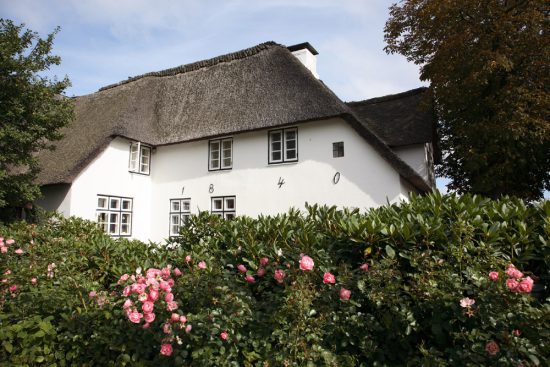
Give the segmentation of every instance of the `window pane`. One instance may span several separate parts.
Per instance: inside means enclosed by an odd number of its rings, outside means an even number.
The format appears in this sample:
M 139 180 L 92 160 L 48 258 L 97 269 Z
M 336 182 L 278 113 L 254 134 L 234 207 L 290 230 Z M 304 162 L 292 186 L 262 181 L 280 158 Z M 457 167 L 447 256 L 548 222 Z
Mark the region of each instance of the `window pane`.
M 223 144 L 223 149 L 226 150 L 231 150 L 232 144 L 232 140 L 224 140 L 222 144 Z
M 120 200 L 117 198 L 111 198 L 109 208 L 112 209 L 119 209 Z
M 138 162 L 138 157 L 139 143 L 132 143 L 130 147 L 130 156 L 129 169 L 133 171 L 137 170 Z
M 180 210 L 180 201 L 178 200 L 172 200 L 171 203 L 171 212 L 179 212 Z
M 289 140 L 291 141 L 287 141 L 286 145 L 286 149 L 295 149 L 296 147 L 296 141 L 294 140 Z
M 296 159 L 296 150 L 287 150 L 286 153 L 286 158 L 287 160 L 291 160 Z
M 182 224 L 187 223 L 187 222 L 189 219 L 190 215 L 186 214 L 182 214 L 184 215 L 181 215 L 181 222 Z
M 122 210 L 132 211 L 132 200 L 126 199 L 122 199 Z
M 219 211 L 223 209 L 223 200 L 220 198 L 216 198 L 218 199 L 213 199 L 212 206 L 212 210 L 216 210 Z
M 285 138 L 287 142 L 291 140 L 295 140 L 296 138 L 296 131 L 294 130 L 288 130 L 286 131 L 285 132 Z
M 230 220 L 230 219 L 234 219 L 235 217 L 235 213 L 233 212 L 229 212 L 231 213 L 225 213 L 225 219 Z
M 275 131 L 277 132 L 272 132 L 270 133 L 271 141 L 274 142 L 280 142 L 282 139 L 282 135 L 280 131 Z
M 280 161 L 281 159 L 281 152 L 279 151 L 277 152 L 273 152 L 272 155 L 272 161 Z
M 172 225 L 171 228 L 171 235 L 177 236 L 178 234 L 179 236 L 179 231 L 180 227 L 179 225 Z
M 222 159 L 223 157 L 222 164 L 222 168 L 230 168 L 232 164 L 232 140 L 224 140 L 222 143 L 223 150 L 222 151 Z
M 98 197 L 98 202 L 97 207 L 100 208 L 107 208 L 107 198 L 103 197 Z
M 180 221 L 180 216 L 176 214 L 177 215 L 171 215 L 171 224 L 174 225 L 179 225 Z
M 280 141 L 278 142 L 272 142 L 271 147 L 271 148 L 273 152 L 278 151 L 282 150 L 281 149 L 281 143 Z
M 210 169 L 219 169 L 220 151 L 220 142 L 218 141 L 210 141 L 210 161 L 209 165 Z
M 129 235 L 131 231 L 131 214 L 127 213 L 123 213 L 121 216 L 121 220 L 120 233 L 125 235 Z
M 225 201 L 225 210 L 234 210 L 235 208 L 235 199 L 233 198 L 226 198 Z
M 190 211 L 190 200 L 182 200 L 182 211 Z

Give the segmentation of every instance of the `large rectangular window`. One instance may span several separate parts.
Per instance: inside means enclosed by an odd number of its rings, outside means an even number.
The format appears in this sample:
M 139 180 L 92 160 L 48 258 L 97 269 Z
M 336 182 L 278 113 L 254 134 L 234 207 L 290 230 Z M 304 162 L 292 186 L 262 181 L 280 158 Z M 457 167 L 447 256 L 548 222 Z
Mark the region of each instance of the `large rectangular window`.
M 233 138 L 224 138 L 226 139 L 209 140 L 209 171 L 218 170 L 226 170 L 232 168 L 232 152 Z
M 132 142 L 130 148 L 129 171 L 144 174 L 149 174 L 150 172 L 151 149 L 152 148 L 139 142 Z
M 131 236 L 132 222 L 133 198 L 104 195 L 97 195 L 97 202 L 96 215 L 98 226 L 101 228 L 107 233 L 113 236 Z
M 218 197 L 211 197 L 211 214 L 218 215 L 226 219 L 231 219 L 235 218 L 236 214 L 236 196 L 222 196 Z
M 169 215 L 170 221 L 170 236 L 178 236 L 180 231 L 181 226 L 185 224 L 188 220 L 191 214 L 190 209 L 191 198 L 179 198 L 177 199 L 170 199 L 170 211 Z
M 272 164 L 290 162 L 294 162 L 298 160 L 298 137 L 297 128 L 288 128 L 284 129 L 274 130 L 268 132 L 269 140 L 269 152 L 268 163 Z

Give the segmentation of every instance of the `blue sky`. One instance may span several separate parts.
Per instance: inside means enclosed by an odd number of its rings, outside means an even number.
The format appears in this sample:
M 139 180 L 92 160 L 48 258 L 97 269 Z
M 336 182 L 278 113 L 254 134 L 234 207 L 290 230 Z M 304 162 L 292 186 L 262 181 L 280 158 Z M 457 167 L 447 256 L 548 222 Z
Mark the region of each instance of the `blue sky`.
M 288 46 L 308 41 L 319 51 L 318 71 L 322 80 L 344 101 L 359 100 L 408 90 L 422 85 L 418 78 L 418 68 L 399 55 L 388 55 L 384 52 L 383 30 L 391 0 L 270 0 L 256 1 L 172 0 L 0 0 L 0 16 L 22 23 L 44 36 L 60 25 L 62 31 L 56 36 L 54 52 L 62 57 L 62 65 L 51 70 L 59 76 L 68 75 L 73 84 L 67 95 L 80 95 L 92 93 L 102 86 L 119 81 L 131 76 L 176 66 L 247 48 L 266 41 L 274 41 Z

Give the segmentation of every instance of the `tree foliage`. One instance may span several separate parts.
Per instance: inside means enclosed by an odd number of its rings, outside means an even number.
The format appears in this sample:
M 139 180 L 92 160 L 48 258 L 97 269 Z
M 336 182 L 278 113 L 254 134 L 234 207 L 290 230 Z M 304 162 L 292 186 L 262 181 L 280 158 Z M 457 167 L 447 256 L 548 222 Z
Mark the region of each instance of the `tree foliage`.
M 10 20 L 0 19 L 0 208 L 19 206 L 40 196 L 39 187 L 32 182 L 38 171 L 38 164 L 33 154 L 40 149 L 49 148 L 52 142 L 61 138 L 60 129 L 71 120 L 73 111 L 72 102 L 60 94 L 71 84 L 66 76 L 61 80 L 41 75 L 53 65 L 60 65 L 60 58 L 50 54 L 57 29 L 43 40 L 37 33 L 15 24 Z
M 474 192 L 494 197 L 509 194 L 529 199 L 539 198 L 550 186 L 550 123 L 549 118 L 550 52 L 548 32 L 548 3 L 542 0 L 463 0 L 459 1 L 437 0 L 408 0 L 392 6 L 385 30 L 386 52 L 399 53 L 421 66 L 421 79 L 430 82 L 440 123 L 441 146 L 444 154 L 442 165 L 438 167 L 438 173 L 451 179 L 449 187 L 460 192 Z

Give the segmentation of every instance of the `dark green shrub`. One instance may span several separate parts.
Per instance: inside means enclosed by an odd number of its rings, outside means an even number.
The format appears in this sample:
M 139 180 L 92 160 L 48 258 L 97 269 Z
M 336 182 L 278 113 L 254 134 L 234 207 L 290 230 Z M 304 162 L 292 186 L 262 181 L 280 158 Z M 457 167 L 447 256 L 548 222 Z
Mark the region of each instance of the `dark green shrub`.
M 434 193 L 425 197 L 413 197 L 412 202 L 372 209 L 367 212 L 312 206 L 304 214 L 294 210 L 285 215 L 224 221 L 204 213 L 193 218 L 180 236 L 167 246 L 111 239 L 96 229 L 93 224 L 73 218 L 66 220 L 55 217 L 46 225 L 30 226 L 20 224 L 0 229 L 1 236 L 17 240 L 0 259 L 0 271 L 12 270 L 1 287 L 0 360 L 9 365 L 133 365 L 253 366 L 490 365 L 548 365 L 550 332 L 549 273 L 550 202 L 531 205 L 509 198 L 493 201 L 473 196 L 444 196 Z M 130 322 L 122 306 L 125 300 L 119 278 L 123 273 L 138 276 L 150 268 L 162 268 L 172 264 L 173 292 L 178 305 L 177 313 L 185 315 L 192 331 L 174 326 L 169 334 L 162 333 L 162 326 L 170 316 L 162 299 L 154 304 L 157 317 L 147 330 Z M 505 271 L 510 263 L 535 280 L 531 294 L 509 291 Z M 316 264 L 310 272 L 299 268 L 301 254 L 311 257 Z M 159 355 L 160 344 L 171 344 L 174 352 L 169 356 Z M 335 284 L 323 283 L 323 274 L 334 273 Z M 279 282 L 274 278 L 275 270 L 284 271 L 286 277 Z M 341 289 L 351 290 L 350 300 L 341 300 Z M 48 264 L 56 263 L 53 277 L 48 277 Z M 491 270 L 500 273 L 496 282 L 489 278 Z M 20 246 L 25 253 L 16 255 L 14 246 Z M 11 284 L 19 285 L 16 292 L 8 291 Z M 175 267 L 181 269 L 181 276 L 173 276 Z M 34 277 L 39 278 L 36 286 L 29 282 Z M 260 267 L 266 272 L 262 277 L 257 274 Z M 238 265 L 246 267 L 246 274 L 239 270 Z M 270 263 L 260 265 L 263 257 Z M 467 306 L 467 299 L 476 301 Z

